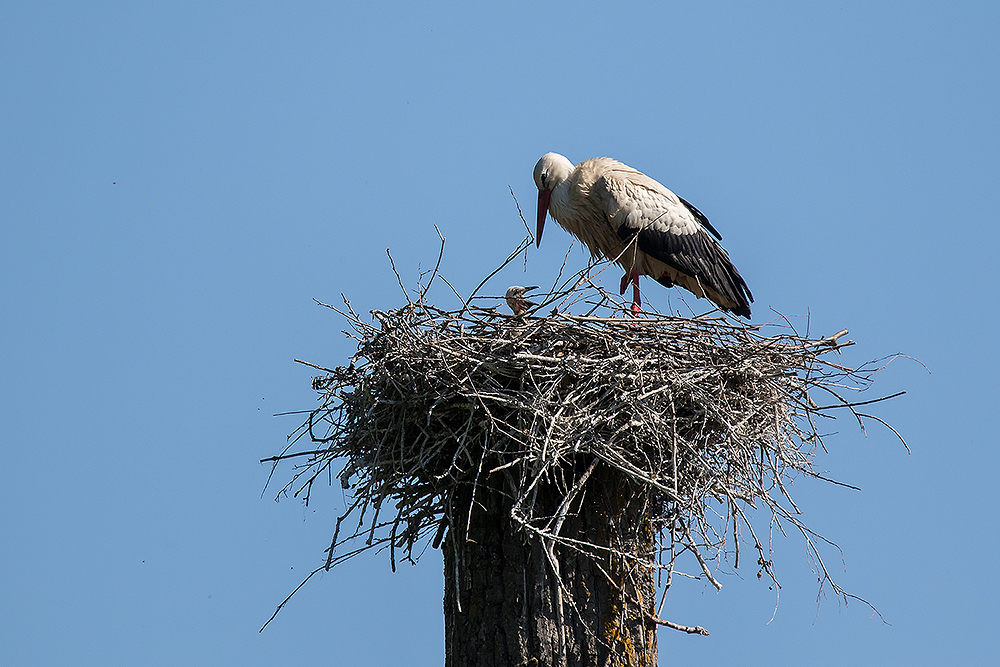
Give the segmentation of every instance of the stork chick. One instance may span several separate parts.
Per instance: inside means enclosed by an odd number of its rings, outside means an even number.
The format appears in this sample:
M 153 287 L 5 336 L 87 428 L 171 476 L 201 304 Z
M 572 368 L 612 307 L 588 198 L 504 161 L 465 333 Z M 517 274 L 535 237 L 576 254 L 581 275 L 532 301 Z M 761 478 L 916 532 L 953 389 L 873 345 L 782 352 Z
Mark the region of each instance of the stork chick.
M 532 307 L 537 304 L 525 298 L 525 294 L 528 290 L 537 289 L 537 286 L 528 287 L 516 286 L 512 286 L 507 289 L 505 296 L 506 302 L 511 309 L 515 316 L 520 317 Z

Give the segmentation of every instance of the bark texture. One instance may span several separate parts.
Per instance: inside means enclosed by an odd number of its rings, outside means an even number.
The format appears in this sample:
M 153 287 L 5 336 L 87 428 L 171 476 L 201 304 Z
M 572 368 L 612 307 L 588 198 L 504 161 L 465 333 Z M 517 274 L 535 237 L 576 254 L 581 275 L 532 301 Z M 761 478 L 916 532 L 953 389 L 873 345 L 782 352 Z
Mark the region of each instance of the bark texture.
M 555 667 L 614 666 L 644 667 L 656 665 L 656 632 L 652 617 L 655 594 L 654 571 L 611 552 L 583 553 L 525 530 L 511 518 L 512 502 L 500 474 L 477 485 L 474 503 L 467 488 L 465 498 L 455 498 L 457 507 L 472 507 L 471 517 L 463 513 L 468 526 L 451 527 L 444 542 L 445 590 L 446 667 L 480 667 L 549 666 Z M 558 532 L 559 536 L 650 559 L 654 539 L 644 494 L 618 472 L 598 465 Z M 547 508 L 549 516 L 556 514 L 562 494 L 557 483 L 539 489 L 535 503 Z

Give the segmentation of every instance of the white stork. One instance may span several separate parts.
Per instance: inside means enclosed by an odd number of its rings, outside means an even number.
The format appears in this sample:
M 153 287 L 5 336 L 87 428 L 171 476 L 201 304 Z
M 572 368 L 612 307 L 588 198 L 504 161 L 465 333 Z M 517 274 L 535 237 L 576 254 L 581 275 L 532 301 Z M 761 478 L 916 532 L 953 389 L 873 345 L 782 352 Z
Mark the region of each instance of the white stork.
M 534 169 L 534 179 L 539 191 L 536 242 L 539 246 L 547 212 L 565 229 L 584 243 L 593 255 L 615 261 L 627 271 L 621 281 L 621 295 L 631 281 L 633 285 L 633 312 L 640 311 L 639 275 L 648 275 L 667 287 L 680 285 L 700 298 L 705 296 L 722 309 L 749 318 L 752 294 L 725 251 L 717 242 L 722 237 L 698 209 L 653 179 L 622 163 L 607 157 L 591 158 L 575 166 L 564 156 L 549 152 L 539 160 Z

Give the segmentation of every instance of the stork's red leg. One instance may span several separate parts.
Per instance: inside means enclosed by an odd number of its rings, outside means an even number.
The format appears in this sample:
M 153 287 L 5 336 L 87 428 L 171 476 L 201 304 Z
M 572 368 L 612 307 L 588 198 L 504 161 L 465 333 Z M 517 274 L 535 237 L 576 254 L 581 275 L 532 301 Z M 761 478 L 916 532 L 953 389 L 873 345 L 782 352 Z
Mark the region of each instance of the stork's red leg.
M 638 314 L 641 310 L 641 301 L 638 281 L 639 277 L 637 270 L 632 270 L 631 279 L 633 286 L 633 296 L 632 309 L 633 313 Z
M 620 294 L 624 295 L 628 285 L 631 282 L 633 286 L 633 299 L 631 309 L 633 313 L 638 313 L 641 309 L 641 301 L 638 283 L 639 274 L 637 269 L 633 269 L 629 272 L 626 272 L 621 279 L 620 288 Z

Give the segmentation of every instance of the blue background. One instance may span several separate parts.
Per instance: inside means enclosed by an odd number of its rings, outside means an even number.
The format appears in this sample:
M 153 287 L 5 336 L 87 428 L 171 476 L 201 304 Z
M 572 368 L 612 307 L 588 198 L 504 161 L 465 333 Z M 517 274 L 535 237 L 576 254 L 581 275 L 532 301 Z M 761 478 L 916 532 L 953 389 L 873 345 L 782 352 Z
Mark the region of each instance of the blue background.
M 559 151 L 574 161 L 609 154 L 660 180 L 707 213 L 756 296 L 754 322 L 808 314 L 813 335 L 850 328 L 849 364 L 902 351 L 924 363 L 898 359 L 880 374 L 873 393 L 909 392 L 876 409 L 908 438 L 912 455 L 876 423 L 865 437 L 849 419 L 839 419 L 819 467 L 863 492 L 802 479 L 794 487 L 808 524 L 843 547 L 846 571 L 835 550 L 825 552 L 842 586 L 878 606 L 889 626 L 860 604 L 819 599 L 800 536 L 777 540 L 775 563 L 782 587 L 779 604 L 752 566 L 721 573 L 721 593 L 699 580 L 675 584 L 663 616 L 712 631 L 710 638 L 659 631 L 661 661 L 726 660 L 749 664 L 991 664 L 998 611 L 997 438 L 997 182 L 1000 175 L 998 7 L 994 2 L 705 3 L 264 3 L 258 2 L 4 3 L 0 48 L 0 660 L 10 665 L 244 664 L 440 665 L 443 661 L 442 573 L 438 551 L 391 575 L 386 556 L 363 556 L 309 583 L 262 634 L 257 631 L 276 606 L 322 558 L 344 496 L 339 488 L 321 490 L 308 508 L 293 500 L 275 503 L 259 459 L 277 453 L 299 418 L 271 415 L 315 406 L 310 370 L 291 359 L 336 366 L 353 352 L 337 315 L 314 304 L 348 295 L 360 312 L 397 306 L 402 299 L 384 253 L 388 247 L 408 284 L 437 259 L 436 223 L 448 239 L 443 273 L 466 294 L 524 235 L 508 185 L 531 222 L 536 194 L 530 171 L 543 152 Z M 571 239 L 552 223 L 541 248 L 500 277 L 494 288 L 550 281 Z M 680 308 L 682 293 L 647 282 L 645 299 L 660 308 Z M 587 257 L 577 248 L 570 264 L 579 269 Z

